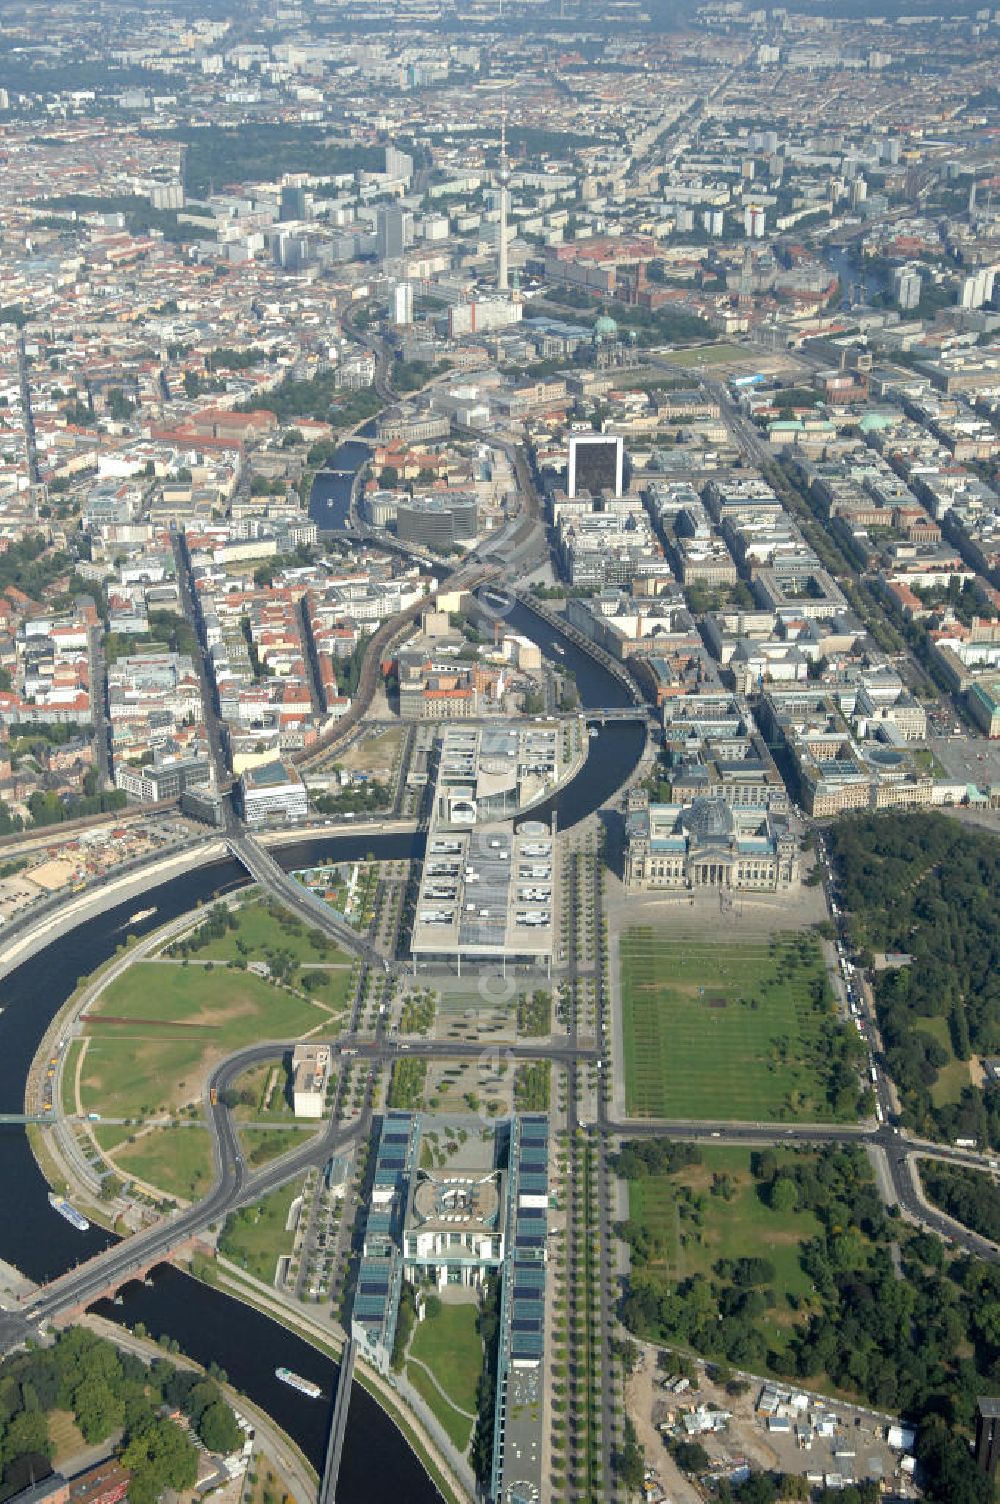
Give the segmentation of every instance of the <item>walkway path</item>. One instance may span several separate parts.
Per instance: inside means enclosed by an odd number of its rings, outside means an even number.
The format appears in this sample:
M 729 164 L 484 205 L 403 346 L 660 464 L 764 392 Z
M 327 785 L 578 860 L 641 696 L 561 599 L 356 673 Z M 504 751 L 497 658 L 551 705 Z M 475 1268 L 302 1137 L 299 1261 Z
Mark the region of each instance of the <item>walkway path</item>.
M 437 1392 L 450 1408 L 463 1417 L 473 1422 L 477 1419 L 475 1413 L 468 1411 L 457 1405 L 451 1397 L 442 1386 L 433 1372 L 426 1363 L 408 1354 L 406 1366 L 414 1366 L 420 1368 L 427 1375 Z

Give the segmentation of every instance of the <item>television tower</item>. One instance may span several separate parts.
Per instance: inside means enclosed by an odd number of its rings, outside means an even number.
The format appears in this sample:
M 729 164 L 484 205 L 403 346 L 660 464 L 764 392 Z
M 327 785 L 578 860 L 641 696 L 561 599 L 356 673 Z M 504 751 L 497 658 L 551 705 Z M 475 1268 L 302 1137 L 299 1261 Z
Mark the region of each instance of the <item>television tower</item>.
M 510 176 L 506 140 L 507 107 L 505 97 L 501 104 L 500 121 L 501 125 L 498 179 L 500 188 L 500 204 L 497 287 L 499 292 L 506 293 L 509 287 L 508 270 L 507 225 L 507 199 Z

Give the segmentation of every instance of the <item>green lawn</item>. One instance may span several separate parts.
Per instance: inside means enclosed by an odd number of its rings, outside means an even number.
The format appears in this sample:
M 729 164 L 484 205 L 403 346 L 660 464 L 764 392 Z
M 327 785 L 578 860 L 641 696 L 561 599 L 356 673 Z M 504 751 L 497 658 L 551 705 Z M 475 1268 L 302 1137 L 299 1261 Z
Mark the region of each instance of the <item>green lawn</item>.
M 306 1002 L 250 974 L 234 970 L 140 962 L 132 966 L 104 992 L 91 1014 L 81 1090 L 84 1111 L 100 1111 L 104 1116 L 145 1118 L 199 1099 L 206 1074 L 215 1062 L 238 1048 L 271 1038 L 293 1040 L 331 1019 L 326 1008 Z M 94 1019 L 119 1020 L 101 1024 Z
M 470 1442 L 474 1423 L 462 1415 L 445 1400 L 427 1373 L 416 1365 L 408 1365 L 407 1377 L 441 1425 L 458 1452 L 465 1454 Z
M 701 1147 L 702 1162 L 671 1176 L 663 1175 L 628 1182 L 630 1221 L 642 1224 L 660 1246 L 660 1256 L 650 1261 L 650 1269 L 677 1283 L 694 1275 L 710 1276 L 716 1260 L 755 1257 L 768 1258 L 775 1267 L 776 1306 L 756 1322 L 771 1344 L 779 1341 L 793 1318 L 787 1299 L 807 1302 L 813 1286 L 800 1264 L 800 1245 L 818 1234 L 822 1226 L 810 1211 L 781 1212 L 773 1210 L 762 1202 L 750 1172 L 750 1150 L 726 1147 Z M 701 1226 L 683 1214 L 684 1188 L 701 1198 Z M 710 1192 L 716 1175 L 728 1175 L 733 1192 L 730 1200 Z M 779 1169 L 796 1161 L 795 1151 L 775 1151 Z
M 106 1152 L 113 1152 L 137 1130 L 126 1124 L 93 1124 L 92 1129 L 95 1138 L 101 1149 Z
M 318 1122 L 312 1128 L 239 1129 L 239 1138 L 250 1166 L 257 1168 L 301 1146 L 307 1136 L 312 1136 L 323 1125 Z
M 273 1283 L 278 1257 L 291 1252 L 294 1234 L 284 1230 L 293 1200 L 302 1192 L 304 1175 L 265 1196 L 252 1205 L 229 1215 L 220 1236 L 219 1249 L 223 1255 L 256 1277 L 268 1283 Z
M 477 1327 L 477 1307 L 469 1303 L 443 1304 L 437 1315 L 429 1315 L 415 1327 L 409 1350 L 409 1357 L 417 1359 L 429 1368 L 456 1409 L 445 1403 L 421 1369 L 410 1363 L 407 1368 L 407 1375 L 430 1405 L 459 1449 L 464 1452 L 469 1445 L 473 1422 L 457 1412 L 462 1410 L 475 1414 L 477 1387 L 482 1370 L 484 1357 L 482 1343 Z
M 241 1096 L 246 1095 L 253 1100 L 242 1102 L 233 1109 L 233 1116 L 239 1121 L 294 1121 L 294 1111 L 286 1096 L 289 1074 L 283 1059 L 276 1057 L 252 1067 L 237 1078 L 233 1084 L 234 1088 Z
M 302 989 L 304 977 L 309 977 L 308 995 L 337 1013 L 346 1009 L 353 995 L 355 980 L 354 972 L 350 969 L 321 965 L 304 967 L 295 975 L 294 984 Z
M 833 1115 L 823 1086 L 829 1068 L 831 1001 L 820 946 L 809 933 L 777 937 L 771 942 L 711 943 L 689 938 L 668 938 L 647 928 L 626 931 L 621 942 L 621 974 L 627 1111 L 635 1115 L 700 1119 L 787 1120 L 825 1120 Z
M 945 1065 L 939 1068 L 937 1078 L 930 1090 L 932 1100 L 936 1108 L 959 1102 L 963 1091 L 971 1084 L 969 1063 L 954 1056 L 948 1022 L 944 1017 L 922 1017 L 919 1021 L 919 1031 L 930 1035 L 948 1053 L 949 1059 Z
M 153 1129 L 139 1138 L 134 1145 L 124 1145 L 115 1154 L 116 1162 L 124 1174 L 137 1177 L 167 1194 L 193 1201 L 202 1198 L 212 1186 L 214 1169 L 211 1140 L 206 1128 L 201 1124 L 191 1127 L 166 1127 Z
M 353 959 L 341 950 L 319 930 L 313 930 L 294 916 L 272 908 L 268 902 L 253 901 L 242 905 L 236 910 L 237 928 L 229 930 L 223 938 L 211 941 L 193 953 L 200 959 L 236 960 L 241 953 L 237 945 L 239 939 L 247 949 L 242 953 L 249 960 L 266 960 L 268 951 L 286 951 L 297 964 L 321 961 L 331 964 L 342 964 L 349 969 Z
M 920 769 L 931 774 L 935 780 L 942 780 L 947 778 L 947 773 L 943 766 L 929 748 L 914 748 L 909 750 L 915 762 Z

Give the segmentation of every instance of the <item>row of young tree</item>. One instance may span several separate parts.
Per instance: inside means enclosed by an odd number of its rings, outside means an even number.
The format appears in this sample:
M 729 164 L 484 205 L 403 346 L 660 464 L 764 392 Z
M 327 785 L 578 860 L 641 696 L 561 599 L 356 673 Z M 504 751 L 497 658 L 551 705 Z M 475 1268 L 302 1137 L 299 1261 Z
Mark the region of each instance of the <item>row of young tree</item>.
M 927 1471 L 927 1497 L 939 1504 L 980 1504 L 992 1495 L 974 1466 L 964 1434 L 973 1424 L 977 1396 L 1000 1385 L 1000 1268 L 969 1257 L 948 1255 L 939 1239 L 913 1230 L 884 1210 L 862 1150 L 833 1146 L 779 1158 L 767 1149 L 751 1156 L 758 1197 L 767 1205 L 811 1213 L 820 1231 L 801 1243 L 800 1258 L 813 1288 L 806 1304 L 775 1290 L 770 1260 L 750 1257 L 716 1263 L 711 1273 L 675 1280 L 653 1229 L 637 1218 L 620 1228 L 632 1248 L 632 1273 L 621 1311 L 626 1326 L 640 1337 L 689 1347 L 702 1354 L 819 1388 L 830 1386 L 875 1407 L 904 1415 L 918 1425 L 918 1451 Z M 691 1159 L 692 1146 L 658 1146 L 663 1169 L 652 1167 L 646 1144 L 625 1143 L 616 1168 L 630 1179 L 680 1172 Z M 780 1306 L 795 1313 L 786 1343 L 769 1344 L 762 1318 Z M 902 1258 L 902 1279 L 893 1261 L 893 1242 Z
M 866 963 L 877 952 L 900 953 L 910 958 L 905 964 L 874 972 L 873 987 L 888 1068 L 901 1094 L 904 1124 L 930 1136 L 947 1139 L 965 1137 L 1000 1145 L 1000 1095 L 967 1083 L 956 1100 L 935 1101 L 933 1091 L 942 1070 L 954 1057 L 962 1061 L 1000 1053 L 1000 843 L 988 833 L 963 826 L 946 816 L 923 812 L 856 816 L 839 821 L 829 832 L 829 843 L 839 877 L 852 938 Z
M 129 1489 L 130 1504 L 154 1504 L 165 1488 L 181 1491 L 192 1487 L 197 1477 L 197 1450 L 186 1430 L 169 1417 L 171 1411 L 182 1411 L 207 1449 L 224 1455 L 241 1445 L 242 1433 L 220 1387 L 221 1371 L 205 1376 L 156 1357 L 151 1365 L 80 1326 L 61 1333 L 51 1347 L 37 1347 L 9 1357 L 0 1366 L 0 1500 L 7 1499 L 50 1471 L 53 1452 L 48 1419 L 54 1411 L 70 1411 L 86 1443 L 92 1447 L 116 1438 L 116 1450 L 122 1463 L 132 1474 Z

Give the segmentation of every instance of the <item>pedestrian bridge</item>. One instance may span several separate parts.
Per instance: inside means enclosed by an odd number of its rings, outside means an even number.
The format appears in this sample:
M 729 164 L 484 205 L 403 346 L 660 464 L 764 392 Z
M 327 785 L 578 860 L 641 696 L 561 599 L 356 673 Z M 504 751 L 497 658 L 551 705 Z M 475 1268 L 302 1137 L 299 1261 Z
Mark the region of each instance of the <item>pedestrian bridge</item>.
M 319 1504 L 336 1504 L 336 1494 L 343 1451 L 357 1350 L 354 1338 L 348 1338 L 342 1351 L 333 1413 L 323 1474 L 318 1497 Z

